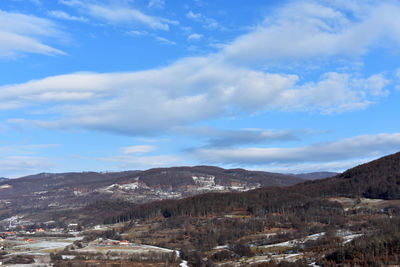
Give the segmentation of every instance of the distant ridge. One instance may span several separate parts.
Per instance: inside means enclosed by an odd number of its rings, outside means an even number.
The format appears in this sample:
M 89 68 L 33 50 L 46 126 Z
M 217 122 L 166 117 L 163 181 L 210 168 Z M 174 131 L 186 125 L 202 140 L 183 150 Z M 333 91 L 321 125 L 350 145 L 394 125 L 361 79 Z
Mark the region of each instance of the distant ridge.
M 14 179 L 0 180 L 0 200 L 8 205 L 0 208 L 0 219 L 15 215 L 28 216 L 34 216 L 55 211 L 65 211 L 83 207 L 94 202 L 113 202 L 119 205 L 119 201 L 135 204 L 140 204 L 158 200 L 171 199 L 179 199 L 208 192 L 236 192 L 245 191 L 266 186 L 287 186 L 305 181 L 305 179 L 291 175 L 258 171 L 249 171 L 242 169 L 227 169 L 211 166 L 195 166 L 190 167 L 155 168 L 143 171 L 102 172 L 41 173 Z
M 302 178 L 311 180 L 322 179 L 335 176 L 339 174 L 335 172 L 310 172 L 312 173 L 307 173 L 293 174 L 296 176 Z
M 136 207 L 129 212 L 122 215 L 123 218 L 139 218 L 144 219 L 162 215 L 164 213 L 170 216 L 188 215 L 199 216 L 206 214 L 221 214 L 235 210 L 245 209 L 253 214 L 286 210 L 295 210 L 301 207 L 315 206 L 320 208 L 333 209 L 338 208 L 332 202 L 326 200 L 332 197 L 336 197 L 392 199 L 400 199 L 400 153 L 396 153 L 353 168 L 346 171 L 333 177 L 317 180 L 303 182 L 287 187 L 266 187 L 246 192 L 238 193 L 229 193 L 217 194 L 213 193 L 198 195 L 189 198 L 178 200 L 171 200 L 151 203 Z
M 284 174 L 260 171 L 251 171 L 239 168 L 233 169 L 225 169 L 214 166 L 194 166 L 192 167 L 181 167 L 159 168 L 155 168 L 140 172 L 137 176 L 142 181 L 149 185 L 159 184 L 160 185 L 176 185 L 188 183 L 193 183 L 192 176 L 201 176 L 208 175 L 215 176 L 216 181 L 222 184 L 234 181 L 245 181 L 251 183 L 258 183 L 262 186 L 286 186 L 305 181 L 305 179 Z

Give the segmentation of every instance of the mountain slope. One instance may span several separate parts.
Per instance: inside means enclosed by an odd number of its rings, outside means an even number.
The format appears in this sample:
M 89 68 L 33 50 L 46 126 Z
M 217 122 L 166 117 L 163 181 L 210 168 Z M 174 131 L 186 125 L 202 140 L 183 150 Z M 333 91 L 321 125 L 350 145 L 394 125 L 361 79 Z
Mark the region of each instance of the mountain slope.
M 322 179 L 332 177 L 338 175 L 338 173 L 334 172 L 313 172 L 311 173 L 307 173 L 295 174 L 295 176 L 305 179 L 311 180 Z
M 100 201 L 126 201 L 132 203 L 145 203 L 150 201 L 166 199 L 175 199 L 212 191 L 227 192 L 245 191 L 269 185 L 282 186 L 291 185 L 305 180 L 294 176 L 266 172 L 248 171 L 241 169 L 226 170 L 218 167 L 202 166 L 192 167 L 157 168 L 144 171 L 133 171 L 102 173 L 92 172 L 52 174 L 48 173 L 43 173 L 15 179 L 11 179 L 0 182 L 0 218 L 8 217 L 12 215 L 20 215 L 29 216 L 54 210 L 61 211 L 82 207 L 88 204 Z
M 344 197 L 357 198 L 361 197 L 385 199 L 400 199 L 400 153 L 396 153 L 350 169 L 345 172 L 334 177 L 320 180 L 308 181 L 287 187 L 266 187 L 246 192 L 238 193 L 212 193 L 194 196 L 186 199 L 165 201 L 151 203 L 136 207 L 129 212 L 121 215 L 121 220 L 133 218 L 150 218 L 154 216 L 177 216 L 181 215 L 202 216 L 209 214 L 219 214 L 232 211 L 236 209 L 243 209 L 253 213 L 261 214 L 285 211 L 296 211 L 306 209 L 322 209 L 333 210 L 338 209 L 337 204 L 327 200 L 332 197 Z
M 306 266 L 311 263 L 321 266 L 388 265 L 398 263 L 400 258 L 398 236 L 399 231 L 400 205 L 399 188 L 400 152 L 354 168 L 332 178 L 305 182 L 286 187 L 271 186 L 243 192 L 227 192 L 223 193 L 211 192 L 180 199 L 162 200 L 135 206 L 131 203 L 103 201 L 66 214 L 60 213 L 56 214 L 51 218 L 79 219 L 84 226 L 88 226 L 100 223 L 128 223 L 105 226 L 117 231 L 129 241 L 163 247 L 180 251 L 180 255 L 191 266 Z M 202 182 L 216 181 L 219 179 L 204 176 L 203 167 L 189 168 L 159 169 L 151 170 L 144 175 L 138 174 L 135 181 L 142 184 L 148 176 L 148 183 L 157 188 L 162 188 L 168 185 L 174 188 L 185 188 L 186 175 L 192 175 L 193 187 L 203 176 Z M 236 179 L 243 175 L 241 170 L 225 170 L 214 167 L 209 173 L 220 172 L 233 175 Z M 217 183 L 226 183 L 227 189 L 233 185 L 228 182 L 234 177 L 229 176 Z M 245 172 L 247 179 L 256 179 L 250 173 Z M 378 197 L 382 199 L 367 199 L 361 197 Z M 102 238 L 108 231 L 96 235 Z M 168 182 L 173 179 L 178 176 L 174 183 Z M 291 263 L 284 263 L 285 259 Z
M 308 182 L 294 186 L 295 190 L 299 190 L 307 192 L 307 194 L 314 196 L 341 196 L 360 197 L 384 199 L 400 199 L 400 152 L 395 154 L 389 155 L 367 163 L 358 166 L 350 169 L 332 178 L 330 178 Z

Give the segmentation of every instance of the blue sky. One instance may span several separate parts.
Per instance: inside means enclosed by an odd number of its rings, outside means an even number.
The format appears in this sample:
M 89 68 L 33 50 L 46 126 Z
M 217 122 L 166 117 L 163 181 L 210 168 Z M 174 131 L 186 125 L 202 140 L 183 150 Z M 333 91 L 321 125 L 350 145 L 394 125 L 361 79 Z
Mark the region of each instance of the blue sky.
M 400 110 L 400 3 L 396 1 L 211 1 L 201 0 L 183 1 L 161 0 L 9 0 L 0 2 L 0 176 L 13 177 L 42 172 L 93 171 L 114 171 L 169 166 L 198 165 L 216 165 L 228 168 L 237 167 L 280 172 L 339 171 L 400 150 L 399 114 Z

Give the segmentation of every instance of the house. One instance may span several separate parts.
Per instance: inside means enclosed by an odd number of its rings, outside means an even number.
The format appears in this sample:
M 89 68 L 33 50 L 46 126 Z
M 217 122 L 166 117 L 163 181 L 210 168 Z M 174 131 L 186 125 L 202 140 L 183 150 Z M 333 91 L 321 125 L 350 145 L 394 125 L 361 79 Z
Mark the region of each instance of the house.
M 123 240 L 119 242 L 119 244 L 125 246 L 129 246 L 129 242 L 127 240 Z

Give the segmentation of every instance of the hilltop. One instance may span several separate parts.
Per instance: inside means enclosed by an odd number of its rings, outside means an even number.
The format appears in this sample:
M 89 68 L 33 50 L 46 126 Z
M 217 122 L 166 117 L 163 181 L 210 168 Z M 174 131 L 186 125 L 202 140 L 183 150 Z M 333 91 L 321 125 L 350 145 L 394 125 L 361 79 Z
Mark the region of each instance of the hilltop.
M 45 218 L 49 212 L 60 212 L 65 213 L 71 210 L 84 207 L 89 204 L 100 202 L 125 203 L 137 204 L 166 199 L 177 199 L 208 192 L 239 192 L 267 186 L 286 186 L 304 181 L 304 179 L 292 175 L 255 171 L 249 171 L 242 169 L 226 169 L 210 166 L 197 166 L 191 167 L 157 168 L 143 171 L 108 172 L 104 173 L 94 172 L 44 173 L 0 181 L 0 219 L 18 215 L 26 219 L 33 218 L 40 220 Z
M 388 264 L 398 262 L 400 245 L 397 238 L 400 225 L 400 152 L 353 168 L 331 178 L 300 183 L 286 187 L 266 187 L 244 192 L 212 193 L 198 195 L 183 199 L 158 201 L 137 206 L 105 221 L 109 223 L 120 222 L 128 222 L 129 226 L 122 230 L 134 240 L 183 250 L 186 259 L 195 266 L 204 266 L 219 263 L 236 264 L 241 256 L 243 266 L 248 265 L 255 261 L 268 262 L 273 258 L 282 261 L 286 258 L 290 261 L 298 261 L 297 266 L 306 266 L 313 261 L 326 266 L 335 266 L 340 263 L 355 264 L 371 264 L 377 262 Z M 153 233 L 145 235 L 143 231 Z M 281 258 L 273 256 L 279 254 Z

